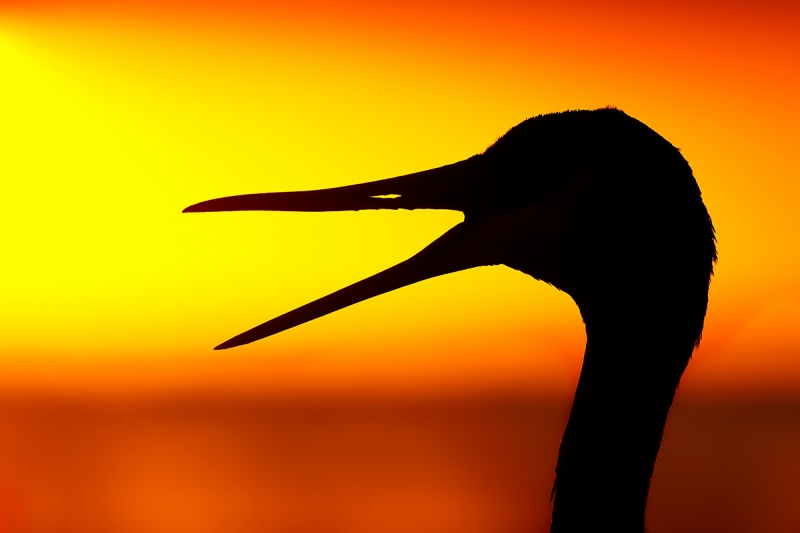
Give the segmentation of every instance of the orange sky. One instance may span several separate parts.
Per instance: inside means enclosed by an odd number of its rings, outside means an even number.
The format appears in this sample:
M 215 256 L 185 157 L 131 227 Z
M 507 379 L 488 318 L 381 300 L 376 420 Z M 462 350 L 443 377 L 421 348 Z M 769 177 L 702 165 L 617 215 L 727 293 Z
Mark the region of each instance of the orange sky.
M 800 387 L 800 254 L 800 166 L 797 162 L 800 80 L 800 8 L 790 3 L 616 3 L 536 6 L 521 2 L 290 3 L 68 2 L 53 0 L 0 6 L 0 223 L 4 252 L 0 323 L 0 385 L 4 390 L 149 393 L 191 389 L 288 393 L 355 390 L 384 391 L 532 390 L 562 394 L 574 387 L 585 341 L 577 309 L 567 296 L 507 268 L 484 268 L 432 280 L 386 295 L 256 344 L 221 353 L 210 350 L 220 342 L 267 319 L 405 259 L 461 219 L 449 212 L 265 213 L 181 215 L 182 208 L 198 201 L 230 194 L 325 187 L 388 177 L 454 162 L 479 152 L 514 124 L 539 113 L 614 105 L 649 125 L 681 149 L 694 170 L 718 231 L 720 255 L 703 343 L 682 386 L 689 391 L 737 393 Z

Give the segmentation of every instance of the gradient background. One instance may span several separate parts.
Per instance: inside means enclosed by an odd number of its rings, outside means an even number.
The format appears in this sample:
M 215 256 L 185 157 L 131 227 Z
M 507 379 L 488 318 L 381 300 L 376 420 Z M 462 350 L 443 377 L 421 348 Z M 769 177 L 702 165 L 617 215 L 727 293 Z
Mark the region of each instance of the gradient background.
M 656 469 L 648 512 L 649 531 L 799 532 L 800 486 L 800 133 L 800 5 L 789 1 L 545 3 L 470 1 L 348 2 L 6 1 L 0 3 L 0 385 L 0 531 L 546 532 L 556 451 L 578 375 L 585 338 L 577 308 L 566 295 L 504 267 L 481 268 L 428 281 L 382 296 L 259 343 L 220 353 L 210 348 L 245 329 L 405 259 L 462 219 L 450 212 L 248 213 L 181 215 L 181 209 L 200 200 L 234 194 L 327 187 L 389 177 L 454 162 L 481 151 L 510 127 L 537 113 L 614 105 L 649 125 L 680 149 L 692 166 L 717 229 L 720 253 L 704 338 L 682 382 Z

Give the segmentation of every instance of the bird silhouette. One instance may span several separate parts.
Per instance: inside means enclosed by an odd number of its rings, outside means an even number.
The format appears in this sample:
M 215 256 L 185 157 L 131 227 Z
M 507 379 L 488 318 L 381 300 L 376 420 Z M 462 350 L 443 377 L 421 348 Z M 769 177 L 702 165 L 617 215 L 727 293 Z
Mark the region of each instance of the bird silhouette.
M 220 344 L 220 350 L 256 341 L 364 300 L 431 277 L 480 266 L 505 264 L 568 293 L 575 300 L 585 324 L 587 343 L 577 389 L 559 451 L 552 494 L 551 533 L 602 531 L 643 533 L 645 508 L 651 477 L 668 415 L 679 381 L 701 336 L 716 253 L 714 229 L 690 167 L 677 148 L 641 122 L 613 107 L 539 115 L 516 125 L 482 153 L 460 162 L 426 171 L 368 183 L 316 191 L 252 194 L 211 200 L 188 207 L 185 212 L 259 210 L 282 211 L 329 211 L 379 209 L 446 209 L 464 212 L 464 220 L 416 255 L 384 271 L 271 320 Z

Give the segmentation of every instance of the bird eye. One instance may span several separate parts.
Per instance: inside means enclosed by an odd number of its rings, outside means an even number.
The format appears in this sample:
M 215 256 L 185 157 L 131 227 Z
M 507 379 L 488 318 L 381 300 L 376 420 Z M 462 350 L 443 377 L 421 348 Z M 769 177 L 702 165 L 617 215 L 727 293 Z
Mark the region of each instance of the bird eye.
M 385 195 L 379 195 L 371 196 L 371 198 L 382 199 L 393 199 L 401 197 L 401 195 L 399 194 L 387 194 Z

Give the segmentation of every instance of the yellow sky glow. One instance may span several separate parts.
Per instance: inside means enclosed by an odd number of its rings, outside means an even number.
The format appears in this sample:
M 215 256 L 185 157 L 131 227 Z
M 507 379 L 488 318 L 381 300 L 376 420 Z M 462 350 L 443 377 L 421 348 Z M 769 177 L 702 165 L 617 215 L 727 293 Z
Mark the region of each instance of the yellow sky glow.
M 389 177 L 457 161 L 479 152 L 510 127 L 536 113 L 613 104 L 640 119 L 680 147 L 694 169 L 720 237 L 720 257 L 704 343 L 688 373 L 686 387 L 703 390 L 745 387 L 756 368 L 758 387 L 800 385 L 800 335 L 792 327 L 800 319 L 799 180 L 796 158 L 797 80 L 780 67 L 798 63 L 794 48 L 763 61 L 756 56 L 782 44 L 758 41 L 760 48 L 733 48 L 717 62 L 703 63 L 722 45 L 696 43 L 698 56 L 676 61 L 662 41 L 646 65 L 635 50 L 604 65 L 579 47 L 543 50 L 539 41 L 481 41 L 496 62 L 483 61 L 473 39 L 465 49 L 423 31 L 415 47 L 375 28 L 352 34 L 317 21 L 319 32 L 254 31 L 252 26 L 191 21 L 181 25 L 143 20 L 10 16 L 0 19 L 0 218 L 4 246 L 0 354 L 0 386 L 16 390 L 171 390 L 184 387 L 287 391 L 370 389 L 518 388 L 560 392 L 573 386 L 582 353 L 583 333 L 577 309 L 567 296 L 507 268 L 483 268 L 430 281 L 389 294 L 251 346 L 219 354 L 210 348 L 243 330 L 407 258 L 461 219 L 461 214 L 438 211 L 316 214 L 280 213 L 181 214 L 181 209 L 197 201 L 231 194 L 326 187 Z

